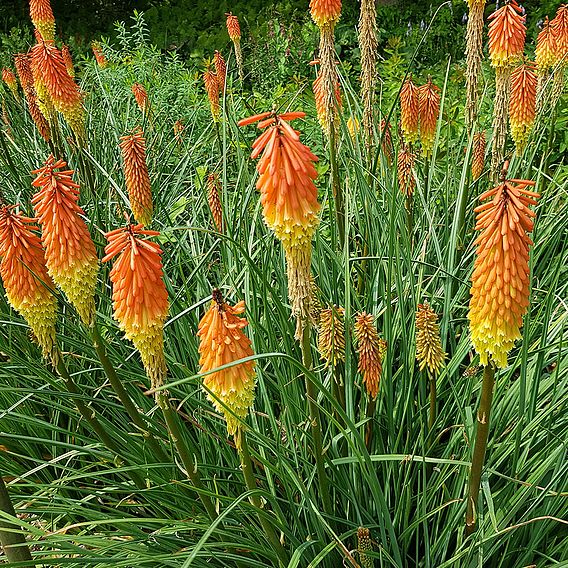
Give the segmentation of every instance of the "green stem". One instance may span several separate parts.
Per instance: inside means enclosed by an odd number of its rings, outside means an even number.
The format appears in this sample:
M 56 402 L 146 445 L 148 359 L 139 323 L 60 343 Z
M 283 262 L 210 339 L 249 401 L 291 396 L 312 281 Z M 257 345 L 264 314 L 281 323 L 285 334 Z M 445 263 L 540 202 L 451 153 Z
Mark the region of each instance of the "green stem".
M 111 385 L 125 409 L 134 425 L 140 430 L 156 458 L 167 463 L 169 459 L 165 452 L 148 428 L 146 421 L 134 403 L 117 374 L 113 365 L 107 355 L 105 346 L 96 322 L 90 330 L 93 343 L 98 356 L 107 377 Z
M 257 492 L 257 485 L 246 437 L 245 431 L 239 427 L 235 439 L 236 445 L 241 462 L 241 466 L 246 485 L 249 491 L 253 492 Z M 268 539 L 275 551 L 279 559 L 281 566 L 288 566 L 288 556 L 276 534 L 271 523 L 262 513 L 262 503 L 260 497 L 255 493 L 250 496 L 250 501 L 259 511 L 258 516 L 259 520 Z
M 0 516 L 0 543 L 9 564 L 13 562 L 18 562 L 33 561 L 30 551 L 23 533 L 18 531 L 17 517 L 2 476 L 0 476 L 0 511 L 16 519 L 16 521 L 10 521 Z
M 369 398 L 367 405 L 366 412 L 366 418 L 367 420 L 365 428 L 365 444 L 368 452 L 371 453 L 372 442 L 373 440 L 373 435 L 374 417 L 376 409 L 376 398 Z
M 340 249 L 343 250 L 345 241 L 345 217 L 343 192 L 340 184 L 337 160 L 337 154 L 336 131 L 335 123 L 331 124 L 329 135 L 330 161 L 332 191 L 334 199 L 336 221 L 338 229 Z
M 436 399 L 437 395 L 436 390 L 436 377 L 430 377 L 429 382 L 430 386 L 429 403 L 429 412 L 428 427 L 429 431 L 431 431 L 435 422 L 437 413 L 437 408 Z
M 178 422 L 177 415 L 172 408 L 167 395 L 164 391 L 160 391 L 156 396 L 157 402 L 163 413 L 170 435 L 182 462 L 184 468 L 211 520 L 215 520 L 218 516 L 212 501 L 209 496 L 205 494 L 206 490 L 197 471 L 196 464 L 193 459 L 194 452 L 190 451 L 185 439 L 182 435 Z
M 320 413 L 317 404 L 317 390 L 315 385 L 307 373 L 305 379 L 312 434 L 314 443 L 314 451 L 319 484 L 320 493 L 323 504 L 323 508 L 326 514 L 332 515 L 332 508 L 329 490 L 329 484 L 325 468 L 323 450 Z M 311 350 L 311 325 L 306 321 L 303 328 L 302 343 L 301 341 L 302 358 L 304 366 L 308 371 L 312 369 L 313 364 Z
M 480 487 L 481 474 L 484 463 L 489 431 L 490 416 L 495 378 L 495 369 L 491 363 L 484 367 L 483 379 L 481 397 L 477 417 L 477 431 L 470 473 L 468 497 L 466 517 L 466 536 L 475 532 L 477 524 L 477 519 L 476 510 Z
M 409 241 L 412 249 L 413 243 L 413 229 L 414 225 L 413 212 L 413 195 L 407 195 L 405 202 L 405 207 L 407 223 L 407 228 Z
M 82 416 L 89 424 L 104 445 L 122 459 L 122 453 L 119 447 L 116 443 L 109 435 L 97 418 L 94 410 L 89 408 L 79 397 L 81 393 L 77 385 L 69 373 L 65 364 L 61 353 L 60 352 L 55 355 L 57 371 L 64 381 L 67 389 L 70 393 L 77 396 L 74 400 L 75 405 Z M 141 489 L 145 488 L 144 482 L 137 472 L 131 470 L 129 474 L 136 486 Z

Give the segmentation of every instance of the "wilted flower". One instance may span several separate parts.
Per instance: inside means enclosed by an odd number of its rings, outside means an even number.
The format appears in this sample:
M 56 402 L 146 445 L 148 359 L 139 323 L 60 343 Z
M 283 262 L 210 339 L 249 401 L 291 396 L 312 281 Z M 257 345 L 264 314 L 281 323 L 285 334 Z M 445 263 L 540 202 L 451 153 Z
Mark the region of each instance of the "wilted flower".
M 362 0 L 358 28 L 358 41 L 361 53 L 361 95 L 363 111 L 363 126 L 365 134 L 365 145 L 370 148 L 373 136 L 374 126 L 373 120 L 376 85 L 378 75 L 377 70 L 378 36 L 376 0 Z
M 200 357 L 200 372 L 206 374 L 203 378 L 203 385 L 207 392 L 207 397 L 218 411 L 224 415 L 229 435 L 235 435 L 242 420 L 246 418 L 254 402 L 255 376 L 255 361 L 251 360 L 233 365 L 222 370 L 214 371 L 220 367 L 254 355 L 250 339 L 242 332 L 249 322 L 243 317 L 239 317 L 245 312 L 245 304 L 243 300 L 234 306 L 225 303 L 219 290 L 214 290 L 212 304 L 199 323 L 197 335 L 200 339 L 199 351 Z
M 416 358 L 419 364 L 420 371 L 422 371 L 427 367 L 432 376 L 436 376 L 443 365 L 446 355 L 442 347 L 439 326 L 437 322 L 438 316 L 431 308 L 427 302 L 423 304 L 418 304 L 418 308 L 416 314 Z
M 362 376 L 365 387 L 370 397 L 374 399 L 378 393 L 379 386 L 382 370 L 383 359 L 387 348 L 386 342 L 380 337 L 376 328 L 373 322 L 373 315 L 364 312 L 357 315 L 355 319 L 354 330 L 355 339 L 357 340 L 357 350 L 359 358 L 358 369 Z
M 31 185 L 39 189 L 32 199 L 33 206 L 42 230 L 42 241 L 45 251 L 46 262 L 49 274 L 65 294 L 70 302 L 76 309 L 85 325 L 91 326 L 94 322 L 95 312 L 94 298 L 98 269 L 98 259 L 94 245 L 87 227 L 82 217 L 84 213 L 78 204 L 79 194 L 79 185 L 72 180 L 73 169 L 68 171 L 66 161 L 56 160 L 50 155 L 43 167 L 31 172 L 37 176 Z
M 14 212 L 14 206 L 0 205 L 0 273 L 8 301 L 13 308 L 25 318 L 42 350 L 43 355 L 47 360 L 53 356 L 56 342 L 56 333 L 55 329 L 57 302 L 51 290 L 53 283 L 47 272 L 43 250 L 39 238 L 33 231 L 38 229 L 32 224 L 35 220 Z
M 409 144 L 417 142 L 419 134 L 419 99 L 418 88 L 413 84 L 411 76 L 404 81 L 400 94 L 401 118 L 401 127 L 405 141 Z
M 141 128 L 136 128 L 132 134 L 120 137 L 120 146 L 122 153 L 126 185 L 128 192 L 131 209 L 137 222 L 142 225 L 150 225 L 153 213 L 153 206 L 151 186 L 146 159 L 145 140 Z
M 467 19 L 466 46 L 466 91 L 467 95 L 466 108 L 466 124 L 469 130 L 472 128 L 477 117 L 478 109 L 478 82 L 481 71 L 481 63 L 483 56 L 483 32 L 485 0 L 468 0 L 469 12 Z
M 33 24 L 45 41 L 54 41 L 55 37 L 55 21 L 50 2 L 50 0 L 30 0 L 30 16 Z
M 164 382 L 167 371 L 164 354 L 163 335 L 163 328 L 168 312 L 168 296 L 163 277 L 161 250 L 158 244 L 150 241 L 147 237 L 159 236 L 159 232 L 146 230 L 140 225 L 131 225 L 106 233 L 107 242 L 103 262 L 107 262 L 118 255 L 110 274 L 113 290 L 112 294 L 114 313 L 114 319 L 118 321 L 120 329 L 125 332 L 125 337 L 131 341 L 139 352 L 145 369 L 153 388 L 161 386 Z
M 440 99 L 439 88 L 432 83 L 431 78 L 429 78 L 427 83 L 418 88 L 419 106 L 419 116 L 420 138 L 424 154 L 429 158 L 432 154 L 433 146 L 436 132 L 436 128 L 440 110 Z
M 526 146 L 530 132 L 534 123 L 536 112 L 537 86 L 537 77 L 533 70 L 535 65 L 523 63 L 512 72 L 511 79 L 511 88 L 509 108 L 509 118 L 511 134 L 516 146 L 516 154 L 520 155 Z
M 473 347 L 479 353 L 481 365 L 487 365 L 490 357 L 498 367 L 506 367 L 508 353 L 513 347 L 515 340 L 521 338 L 520 330 L 523 316 L 529 304 L 529 247 L 533 244 L 528 234 L 532 231 L 535 214 L 530 208 L 540 195 L 528 190 L 536 182 L 525 180 L 507 180 L 480 196 L 480 201 L 491 200 L 476 208 L 477 219 L 476 230 L 481 231 L 475 242 L 477 254 L 473 271 L 469 316 Z
M 344 308 L 334 306 L 334 307 L 323 309 L 320 313 L 318 331 L 318 350 L 321 357 L 325 362 L 326 367 L 330 366 L 334 367 L 341 361 L 345 361 L 345 341 Z
M 382 119 L 379 128 L 379 134 L 382 138 L 381 149 L 389 165 L 392 163 L 394 152 L 394 147 L 391 134 L 390 128 L 390 124 L 387 123 L 385 119 Z
M 327 135 L 330 124 L 337 126 L 339 117 L 335 109 L 341 108 L 341 93 L 337 73 L 334 73 L 334 82 L 335 86 L 331 100 L 331 106 L 329 101 L 329 97 L 325 87 L 323 69 L 320 69 L 313 83 L 313 90 L 317 115 L 321 127 Z

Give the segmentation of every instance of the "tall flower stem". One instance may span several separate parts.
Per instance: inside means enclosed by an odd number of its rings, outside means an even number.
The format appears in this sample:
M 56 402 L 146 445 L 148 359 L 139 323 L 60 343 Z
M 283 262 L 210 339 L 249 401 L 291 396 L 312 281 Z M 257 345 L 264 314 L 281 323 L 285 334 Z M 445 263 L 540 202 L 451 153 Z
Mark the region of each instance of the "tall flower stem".
M 156 439 L 149 430 L 146 422 L 139 410 L 126 390 L 106 352 L 105 346 L 96 322 L 90 331 L 93 344 L 106 375 L 112 387 L 125 409 L 134 425 L 140 430 L 156 458 L 164 462 L 168 462 L 169 460 L 165 452 Z
M 369 398 L 367 405 L 366 412 L 365 416 L 367 420 L 365 427 L 365 444 L 368 452 L 371 452 L 373 438 L 374 422 L 374 417 L 376 409 L 376 398 Z
M 33 561 L 30 551 L 23 533 L 17 531 L 17 524 L 0 517 L 0 543 L 9 564 L 17 562 Z M 4 481 L 0 474 L 0 511 L 12 517 L 17 518 Z
M 476 510 L 480 487 L 481 474 L 484 463 L 489 431 L 491 406 L 492 402 L 495 377 L 495 367 L 490 363 L 484 367 L 481 397 L 477 417 L 477 430 L 469 481 L 469 486 L 466 517 L 466 536 L 475 532 L 477 525 L 477 519 Z
M 156 396 L 157 402 L 163 413 L 168 429 L 187 475 L 197 492 L 202 503 L 206 510 L 209 517 L 214 521 L 218 516 L 212 501 L 209 496 L 205 494 L 206 490 L 202 482 L 195 463 L 193 457 L 194 452 L 191 451 L 182 435 L 176 414 L 173 410 L 167 395 L 164 391 L 159 391 Z
M 340 184 L 337 157 L 337 134 L 334 122 L 330 128 L 329 137 L 330 164 L 332 191 L 334 199 L 336 223 L 338 228 L 339 242 L 342 251 L 344 247 L 346 227 L 345 226 L 345 217 L 343 191 Z M 334 113 L 337 111 L 334 108 Z
M 82 416 L 89 424 L 98 437 L 107 448 L 122 458 L 122 453 L 119 447 L 110 436 L 97 418 L 94 411 L 87 406 L 79 397 L 81 392 L 71 376 L 65 364 L 61 353 L 59 352 L 55 355 L 57 371 L 64 381 L 67 389 L 72 395 L 76 395 L 74 402 L 78 410 Z M 133 481 L 139 489 L 145 488 L 144 481 L 136 471 L 130 471 L 129 474 Z
M 436 380 L 436 376 L 429 376 L 429 387 L 430 385 L 429 394 L 429 410 L 428 427 L 429 431 L 431 431 L 436 419 L 437 413 L 437 399 Z
M 257 485 L 253 470 L 253 467 L 245 431 L 239 426 L 235 437 L 235 441 L 241 462 L 241 466 L 247 489 L 252 492 L 257 490 Z M 289 561 L 288 556 L 276 534 L 272 525 L 268 519 L 259 511 L 258 518 L 268 539 L 279 559 L 281 566 L 287 566 Z M 260 511 L 262 509 L 262 502 L 258 495 L 254 494 L 250 496 L 250 502 Z
M 332 513 L 332 509 L 329 491 L 329 485 L 324 462 L 320 412 L 316 402 L 317 398 L 317 389 L 310 377 L 306 374 L 305 378 L 311 426 L 314 443 L 314 449 L 320 492 L 323 504 L 324 512 L 330 516 Z M 304 324 L 301 345 L 303 365 L 308 371 L 312 369 L 313 363 L 311 349 L 311 325 L 307 322 Z

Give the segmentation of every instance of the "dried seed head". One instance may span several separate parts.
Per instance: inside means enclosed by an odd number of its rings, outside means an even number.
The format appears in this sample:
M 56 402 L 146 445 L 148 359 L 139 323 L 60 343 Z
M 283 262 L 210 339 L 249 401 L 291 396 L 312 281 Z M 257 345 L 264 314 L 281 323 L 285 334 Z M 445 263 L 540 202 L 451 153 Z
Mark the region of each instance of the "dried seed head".
M 345 361 L 345 341 L 344 312 L 343 308 L 334 306 L 334 307 L 324 309 L 320 312 L 318 332 L 318 349 L 321 357 L 325 362 L 326 367 L 330 366 L 334 367 L 341 361 Z
M 374 564 L 373 559 L 368 556 L 367 553 L 372 551 L 373 548 L 369 529 L 363 527 L 359 527 L 357 533 L 357 549 L 359 556 L 359 561 L 361 565 L 361 568 L 373 568 Z
M 374 132 L 374 110 L 376 86 L 378 77 L 377 68 L 378 38 L 377 13 L 375 0 L 362 0 L 358 29 L 358 40 L 361 53 L 361 95 L 363 111 L 363 126 L 365 134 L 365 143 L 367 147 L 370 147 Z
M 379 385 L 382 372 L 382 365 L 387 346 L 386 342 L 380 337 L 376 328 L 373 322 L 373 315 L 363 312 L 355 317 L 354 333 L 357 344 L 357 350 L 359 358 L 358 369 L 362 376 L 365 387 L 370 397 L 374 399 L 378 393 Z
M 419 304 L 416 314 L 416 358 L 419 364 L 419 369 L 422 371 L 427 367 L 431 376 L 435 377 L 443 366 L 446 355 L 442 348 L 439 326 L 437 322 L 438 316 L 430 307 L 428 303 Z
M 472 282 L 469 316 L 472 344 L 479 355 L 481 365 L 487 365 L 490 357 L 498 367 L 506 367 L 508 353 L 513 347 L 515 341 L 521 338 L 520 330 L 523 316 L 529 304 L 529 248 L 532 243 L 529 235 L 532 230 L 535 214 L 529 207 L 536 205 L 539 195 L 529 190 L 536 183 L 525 180 L 507 180 L 480 196 L 480 201 L 490 200 L 476 208 L 476 230 L 481 231 L 475 242 L 477 247 Z
M 478 87 L 479 77 L 481 73 L 481 64 L 483 57 L 483 33 L 485 0 L 468 0 L 469 8 L 466 37 L 466 92 L 467 96 L 466 103 L 466 125 L 468 129 L 473 128 L 478 114 L 478 104 L 479 92 Z

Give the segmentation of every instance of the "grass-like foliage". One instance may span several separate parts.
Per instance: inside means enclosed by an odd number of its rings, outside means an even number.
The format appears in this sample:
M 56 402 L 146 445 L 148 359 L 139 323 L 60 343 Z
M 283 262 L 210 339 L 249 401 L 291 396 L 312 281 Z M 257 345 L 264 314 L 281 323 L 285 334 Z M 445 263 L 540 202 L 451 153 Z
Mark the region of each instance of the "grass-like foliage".
M 119 145 L 120 137 L 142 126 L 154 203 L 153 230 L 158 230 L 170 307 L 164 337 L 168 374 L 163 394 L 169 397 L 187 456 L 181 455 L 133 345 L 124 339 L 113 316 L 108 262 L 100 266 L 96 297 L 98 329 L 109 360 L 102 362 L 88 330 L 60 291 L 53 290 L 59 303 L 58 342 L 78 392 L 70 392 L 59 374 L 43 360 L 24 320 L 0 297 L 0 470 L 20 521 L 14 526 L 4 506 L 0 521 L 25 534 L 33 557 L 10 566 L 112 567 L 315 567 L 364 566 L 433 568 L 559 566 L 568 558 L 567 522 L 568 356 L 568 178 L 558 125 L 566 111 L 566 100 L 540 114 L 524 153 L 511 158 L 509 178 L 534 180 L 539 197 L 532 240 L 530 306 L 507 368 L 497 371 L 487 452 L 476 511 L 478 530 L 467 538 L 464 529 L 468 482 L 483 370 L 471 344 L 467 315 L 475 250 L 474 211 L 480 194 L 493 186 L 488 168 L 476 182 L 470 176 L 472 141 L 463 125 L 464 91 L 451 64 L 435 81 L 440 88 L 441 110 L 430 160 L 418 156 L 413 171 L 416 187 L 410 202 L 398 188 L 396 164 L 381 151 L 380 119 L 389 117 L 396 149 L 399 77 L 389 76 L 377 96 L 375 133 L 368 154 L 362 127 L 350 133 L 347 120 L 362 114 L 355 74 L 341 73 L 343 100 L 335 159 L 345 209 L 335 216 L 329 146 L 321 132 L 309 81 L 262 96 L 248 83 L 240 84 L 234 58 L 226 48 L 229 70 L 220 123 L 213 123 L 200 75 L 175 58 L 147 47 L 141 42 L 124 49 L 104 48 L 110 64 L 102 69 L 92 61 L 82 62 L 79 83 L 85 95 L 87 143 L 81 151 L 62 120 L 61 145 L 81 187 L 80 204 L 101 259 L 108 232 L 124 225 L 129 206 Z M 315 364 L 307 368 L 290 314 L 284 252 L 263 221 L 256 184 L 256 161 L 249 158 L 257 128 L 236 126 L 241 118 L 271 110 L 273 103 L 281 112 L 305 110 L 306 119 L 293 121 L 302 141 L 319 157 L 317 185 L 322 217 L 313 241 L 312 271 L 320 305 L 344 307 L 346 359 L 333 369 L 319 359 L 315 333 L 308 348 Z M 245 428 L 256 487 L 243 477 L 240 455 L 222 417 L 206 397 L 199 369 L 197 326 L 209 304 L 214 287 L 233 305 L 244 298 L 257 373 L 256 399 Z M 5 92 L 5 123 L 0 134 L 0 186 L 2 198 L 31 216 L 32 172 L 51 154 L 24 107 Z M 429 380 L 416 363 L 415 312 L 426 301 L 439 316 L 441 342 L 447 357 L 437 380 L 437 415 L 429 428 Z M 372 404 L 361 381 L 353 325 L 356 314 L 370 312 L 387 345 L 377 399 Z M 207 174 L 219 174 L 225 233 L 218 232 L 208 202 Z M 109 361 L 148 427 L 136 425 L 108 381 Z M 319 412 L 323 460 L 319 457 L 306 389 L 306 375 Z M 77 401 L 92 410 L 116 450 L 108 448 L 77 409 Z M 130 92 L 134 81 L 146 86 L 150 110 L 143 115 Z M 481 103 L 483 124 L 491 123 L 492 87 L 488 85 Z M 370 529 L 371 551 L 359 553 L 357 528 Z M 284 564 L 265 530 L 271 526 L 288 557 Z M 200 474 L 200 488 L 187 475 L 188 462 Z M 326 495 L 316 465 L 323 463 L 328 486 Z M 176 140 L 172 126 L 178 119 L 185 127 Z M 212 521 L 203 502 L 211 502 L 218 516 Z M 346 218 L 344 240 L 336 222 Z

